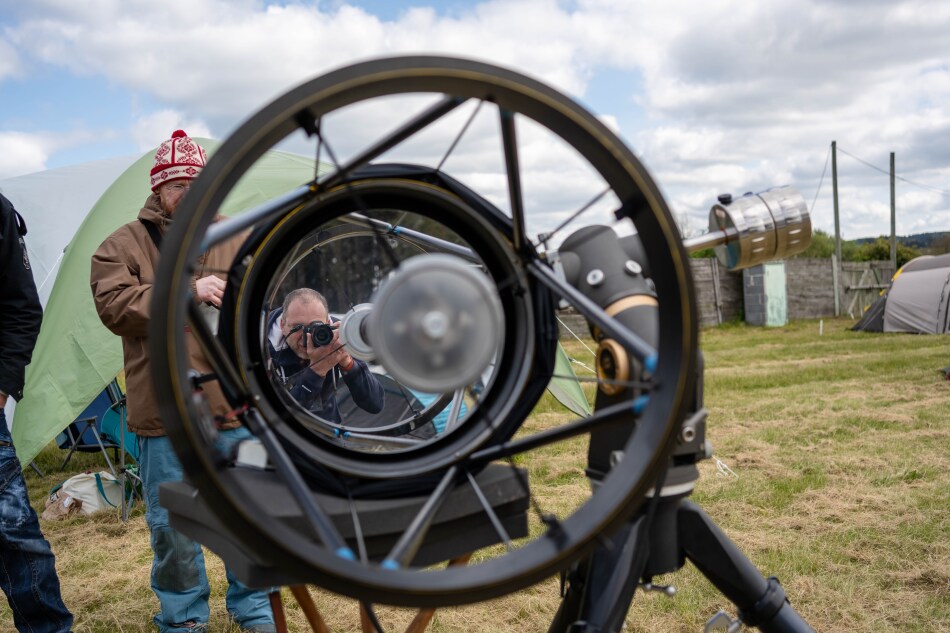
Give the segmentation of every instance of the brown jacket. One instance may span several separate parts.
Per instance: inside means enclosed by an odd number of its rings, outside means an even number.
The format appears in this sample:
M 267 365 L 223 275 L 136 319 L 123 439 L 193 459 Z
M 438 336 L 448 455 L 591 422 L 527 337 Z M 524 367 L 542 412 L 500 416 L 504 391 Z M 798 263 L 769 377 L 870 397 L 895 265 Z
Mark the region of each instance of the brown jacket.
M 91 274 L 91 287 L 99 318 L 108 329 L 122 338 L 126 381 L 128 425 L 130 430 L 140 436 L 161 436 L 166 434 L 153 389 L 147 336 L 152 289 L 158 262 L 158 251 L 142 221 L 153 223 L 164 236 L 170 220 L 161 209 L 158 195 L 153 194 L 147 200 L 136 220 L 120 227 L 103 242 L 92 257 Z M 243 235 L 216 246 L 200 258 L 191 281 L 192 293 L 197 279 L 213 274 L 226 281 L 226 272 L 243 240 Z M 208 381 L 203 386 L 213 415 L 230 418 L 223 428 L 232 428 L 239 423 L 227 414 L 231 409 L 215 381 Z M 210 367 L 193 336 L 187 333 L 186 340 L 191 366 L 201 373 L 209 373 Z

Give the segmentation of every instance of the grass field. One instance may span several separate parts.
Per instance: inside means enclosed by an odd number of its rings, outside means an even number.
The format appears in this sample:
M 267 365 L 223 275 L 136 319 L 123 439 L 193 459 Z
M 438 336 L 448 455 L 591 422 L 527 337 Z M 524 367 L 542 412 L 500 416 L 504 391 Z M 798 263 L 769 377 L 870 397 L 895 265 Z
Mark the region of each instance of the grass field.
M 703 331 L 708 436 L 721 463 L 735 474 L 720 474 L 715 460 L 704 461 L 694 498 L 767 576 L 778 576 L 795 607 L 817 631 L 950 632 L 950 384 L 938 370 L 950 363 L 950 338 L 939 336 L 863 334 L 848 331 L 849 320 L 825 320 L 821 336 L 818 321 L 805 321 L 774 329 L 727 326 Z M 158 605 L 149 588 L 151 552 L 141 507 L 126 524 L 110 513 L 42 525 L 56 553 L 65 601 L 76 615 L 76 632 L 151 631 L 150 620 Z M 637 593 L 627 620 L 628 631 L 698 631 L 720 607 L 734 614 L 732 606 L 690 565 L 654 582 L 675 584 L 677 597 Z M 556 578 L 493 602 L 437 611 L 431 632 L 546 631 L 559 600 Z M 544 489 L 533 491 L 546 508 L 586 492 L 584 444 L 577 442 L 575 451 L 541 454 L 528 465 Z M 102 459 L 92 455 L 75 456 L 67 473 L 56 472 L 64 452 L 48 447 L 37 460 L 46 477 L 26 472 L 34 506 L 41 511 L 47 491 L 70 474 L 103 468 Z M 354 601 L 313 588 L 312 594 L 333 631 L 360 631 Z M 224 611 L 225 576 L 219 559 L 207 554 L 212 589 L 212 632 L 237 632 Z M 413 616 L 408 609 L 380 608 L 379 615 L 387 632 L 402 630 Z M 569 418 L 545 400 L 529 423 L 533 427 L 551 426 Z M 291 631 L 308 631 L 305 617 L 284 591 Z M 9 608 L 0 606 L 0 631 L 13 631 Z M 579 343 L 569 343 L 569 354 L 589 364 L 587 353 Z

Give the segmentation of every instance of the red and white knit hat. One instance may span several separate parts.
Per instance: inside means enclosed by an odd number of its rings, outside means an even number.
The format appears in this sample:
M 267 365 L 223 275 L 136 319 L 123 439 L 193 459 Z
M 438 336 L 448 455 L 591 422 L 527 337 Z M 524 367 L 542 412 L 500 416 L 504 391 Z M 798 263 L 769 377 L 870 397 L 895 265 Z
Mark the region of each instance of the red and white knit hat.
M 206 163 L 206 152 L 182 130 L 176 130 L 169 139 L 163 142 L 156 151 L 153 168 L 151 170 L 151 188 L 154 193 L 159 187 L 167 182 L 178 179 L 192 179 L 197 177 Z

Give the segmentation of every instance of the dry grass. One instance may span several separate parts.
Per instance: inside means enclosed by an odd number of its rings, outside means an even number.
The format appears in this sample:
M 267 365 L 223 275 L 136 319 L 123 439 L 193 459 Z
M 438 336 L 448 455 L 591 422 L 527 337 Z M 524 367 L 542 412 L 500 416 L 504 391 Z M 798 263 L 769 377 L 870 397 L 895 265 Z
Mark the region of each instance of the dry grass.
M 739 478 L 719 476 L 713 460 L 701 464 L 702 477 L 693 496 L 765 574 L 779 576 L 795 608 L 819 631 L 950 631 L 950 385 L 937 370 L 950 362 L 950 346 L 946 337 L 856 334 L 845 330 L 849 321 L 825 321 L 821 338 L 815 321 L 770 330 L 733 326 L 704 331 L 706 404 L 710 412 L 708 434 L 720 458 Z M 140 508 L 126 524 L 111 514 L 42 525 L 56 553 L 66 603 L 77 615 L 76 632 L 148 631 L 157 604 L 149 588 L 150 553 L 147 530 Z M 514 631 L 546 631 L 559 600 L 556 578 L 492 602 L 437 611 L 431 630 L 438 633 Z M 677 597 L 637 594 L 627 620 L 629 630 L 697 631 L 718 608 L 735 609 L 690 565 L 655 582 L 676 584 Z M 586 498 L 585 443 L 578 439 L 529 459 L 537 501 L 546 509 L 568 510 Z M 323 590 L 311 590 L 332 631 L 360 631 L 355 602 Z M 212 588 L 212 631 L 234 633 L 224 607 L 225 579 L 220 559 L 207 555 Z M 27 475 L 35 508 L 41 508 L 45 492 L 66 476 L 55 472 L 62 452 L 50 448 L 38 460 L 48 476 Z M 377 611 L 387 632 L 405 629 L 414 611 L 380 606 Z M 528 423 L 533 429 L 556 425 L 566 418 L 547 400 Z M 285 589 L 284 599 L 291 631 L 308 631 L 304 616 Z M 95 455 L 75 457 L 71 472 L 102 468 Z M 8 608 L 0 608 L 0 631 L 13 630 Z M 580 344 L 569 344 L 569 353 L 588 363 Z

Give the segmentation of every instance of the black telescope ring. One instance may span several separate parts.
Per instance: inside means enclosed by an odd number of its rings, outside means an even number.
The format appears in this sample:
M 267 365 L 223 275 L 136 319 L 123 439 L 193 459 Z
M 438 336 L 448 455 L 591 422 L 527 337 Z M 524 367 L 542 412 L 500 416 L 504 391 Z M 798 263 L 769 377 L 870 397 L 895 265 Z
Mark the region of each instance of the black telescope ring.
M 545 356 L 553 355 L 553 340 L 543 341 L 537 338 L 545 328 L 534 327 L 535 319 L 548 318 L 548 329 L 553 328 L 553 314 L 535 316 L 527 297 L 527 277 L 512 266 L 513 255 L 498 234 L 471 209 L 450 193 L 432 185 L 402 180 L 367 179 L 359 180 L 316 197 L 286 216 L 260 244 L 252 256 L 252 263 L 241 280 L 235 314 L 234 340 L 228 343 L 235 349 L 235 358 L 244 380 L 252 392 L 261 396 L 257 404 L 267 419 L 279 418 L 285 402 L 266 375 L 259 337 L 262 305 L 269 275 L 299 235 L 307 234 L 353 210 L 351 196 L 356 194 L 368 209 L 376 209 L 381 205 L 435 218 L 458 233 L 465 234 L 474 250 L 486 258 L 485 264 L 492 277 L 507 287 L 499 294 L 505 309 L 509 344 L 498 362 L 503 366 L 518 366 L 517 359 L 533 359 L 536 347 L 546 345 Z M 488 390 L 488 395 L 458 429 L 445 437 L 407 450 L 373 453 L 354 452 L 336 442 L 315 436 L 316 444 L 306 441 L 307 434 L 299 422 L 304 413 L 283 417 L 284 423 L 276 431 L 289 448 L 313 461 L 350 476 L 372 478 L 403 478 L 437 471 L 459 461 L 466 455 L 486 445 L 507 439 L 543 392 L 546 383 L 538 381 L 528 388 L 529 368 L 526 364 L 510 384 Z M 512 416 L 515 406 L 522 411 Z M 513 396 L 526 393 L 518 401 Z
M 634 154 L 607 128 L 575 102 L 539 82 L 507 70 L 472 61 L 435 57 L 407 57 L 371 61 L 337 70 L 298 87 L 271 103 L 240 126 L 213 156 L 183 202 L 166 242 L 156 281 L 150 335 L 157 393 L 170 436 L 186 471 L 218 518 L 237 530 L 244 546 L 279 567 L 307 573 L 314 582 L 359 599 L 408 606 L 437 606 L 475 602 L 501 596 L 553 575 L 588 551 L 596 537 L 615 528 L 641 504 L 667 460 L 669 450 L 692 395 L 698 334 L 690 271 L 674 222 L 655 184 Z M 576 149 L 611 187 L 623 205 L 619 215 L 631 218 L 640 234 L 657 289 L 660 328 L 653 390 L 622 459 L 580 508 L 543 535 L 511 551 L 468 567 L 434 570 L 405 567 L 390 568 L 346 559 L 305 535 L 259 515 L 259 505 L 243 496 L 232 477 L 202 446 L 199 413 L 190 396 L 183 336 L 190 297 L 187 280 L 190 266 L 202 249 L 202 240 L 217 211 L 242 175 L 267 151 L 291 133 L 330 112 L 372 98 L 413 92 L 442 94 L 457 100 L 476 99 L 496 104 L 505 119 L 515 113 L 539 123 Z M 532 267 L 544 266 L 516 232 L 524 219 L 516 207 L 514 221 L 518 265 L 537 277 Z M 532 296 L 540 295 L 540 277 L 527 283 Z M 509 168 L 519 168 L 508 158 Z

